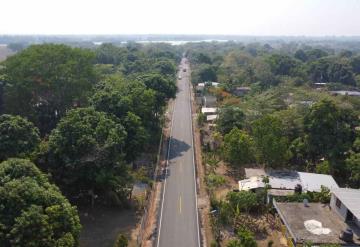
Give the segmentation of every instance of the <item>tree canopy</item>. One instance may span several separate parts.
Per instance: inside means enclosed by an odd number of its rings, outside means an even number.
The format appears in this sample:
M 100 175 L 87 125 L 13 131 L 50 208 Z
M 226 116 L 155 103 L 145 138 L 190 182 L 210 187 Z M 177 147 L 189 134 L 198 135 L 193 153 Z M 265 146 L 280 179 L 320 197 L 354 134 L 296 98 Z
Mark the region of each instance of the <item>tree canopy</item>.
M 11 157 L 26 157 L 30 155 L 36 148 L 40 141 L 39 131 L 32 123 L 25 119 L 19 116 L 14 116 L 5 114 L 0 116 L 0 161 L 4 160 Z
M 93 62 L 94 54 L 90 51 L 78 48 L 72 48 L 66 45 L 48 44 L 34 45 L 9 58 L 4 62 L 4 67 L 2 72 L 5 76 L 4 99 L 4 104 L 5 112 L 11 114 L 20 115 L 33 121 L 43 134 L 48 133 L 65 113 L 69 109 L 75 106 L 84 105 L 96 79 L 93 67 Z
M 51 133 L 49 137 L 48 147 L 44 150 L 45 162 L 45 169 L 50 171 L 58 185 L 65 190 L 67 194 L 75 198 L 89 198 L 94 194 L 100 197 L 106 198 L 111 193 L 115 193 L 119 198 L 123 198 L 126 185 L 130 178 L 123 161 L 125 144 L 127 134 L 124 128 L 115 118 L 103 112 L 98 112 L 91 108 L 78 108 L 70 111 L 63 117 L 56 128 Z
M 326 158 L 335 159 L 343 156 L 344 152 L 350 148 L 355 138 L 354 128 L 356 125 L 357 119 L 352 113 L 344 109 L 339 109 L 332 101 L 324 100 L 312 106 L 308 114 L 304 118 L 304 126 L 306 135 L 305 140 L 312 155 L 319 158 L 326 157 Z
M 51 247 L 55 246 L 70 247 L 78 246 L 78 240 L 81 227 L 80 222 L 76 208 L 72 206 L 55 185 L 50 184 L 47 178 L 34 164 L 27 160 L 19 159 L 10 159 L 0 163 L 0 245 L 6 247 L 38 246 Z
M 289 157 L 288 150 L 288 142 L 287 138 L 283 134 L 283 127 L 280 119 L 276 117 L 271 115 L 267 115 L 253 122 L 252 129 L 254 141 L 256 146 L 258 150 L 257 157 L 259 162 L 263 162 L 271 166 L 278 166 L 282 165 L 286 162 Z
M 225 160 L 235 165 L 243 165 L 248 164 L 254 161 L 254 143 L 251 137 L 244 131 L 242 131 L 235 127 L 229 133 L 224 136 L 223 153 Z

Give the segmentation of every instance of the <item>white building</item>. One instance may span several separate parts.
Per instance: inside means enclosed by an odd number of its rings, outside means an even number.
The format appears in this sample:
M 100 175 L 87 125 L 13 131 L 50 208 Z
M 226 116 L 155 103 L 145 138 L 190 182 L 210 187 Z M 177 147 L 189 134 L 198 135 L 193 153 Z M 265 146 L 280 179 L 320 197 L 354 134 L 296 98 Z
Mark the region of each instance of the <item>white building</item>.
M 358 189 L 342 188 L 337 188 L 339 189 L 334 189 L 332 192 L 330 204 L 331 207 L 345 222 L 354 223 L 359 227 L 360 227 L 360 190 Z
M 215 115 L 217 111 L 217 108 L 213 107 L 202 107 L 201 110 L 202 113 L 206 115 Z
M 214 114 L 216 115 L 207 115 L 206 118 L 207 122 L 213 122 L 217 119 L 218 115 Z
M 304 172 L 288 171 L 265 171 L 262 169 L 250 169 L 246 170 L 246 174 L 254 174 L 255 176 L 250 175 L 251 177 L 239 181 L 239 190 L 255 190 L 259 188 L 264 188 L 263 178 L 268 177 L 270 185 L 272 189 L 283 190 L 289 190 L 293 191 L 297 185 L 301 185 L 303 191 L 320 192 L 321 190 L 321 186 L 325 186 L 331 190 L 339 188 L 332 176 L 323 174 L 309 173 Z

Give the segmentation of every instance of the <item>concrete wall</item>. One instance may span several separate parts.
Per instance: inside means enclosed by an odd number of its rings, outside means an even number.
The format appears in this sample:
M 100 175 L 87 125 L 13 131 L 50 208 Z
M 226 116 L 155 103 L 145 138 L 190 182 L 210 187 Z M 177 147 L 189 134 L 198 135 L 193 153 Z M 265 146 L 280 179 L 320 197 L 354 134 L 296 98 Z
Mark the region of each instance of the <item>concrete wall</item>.
M 341 203 L 341 207 L 339 209 L 336 205 L 336 199 L 337 199 L 335 195 L 333 194 L 332 193 L 330 204 L 331 209 L 334 211 L 345 221 L 347 213 L 347 209 L 343 203 Z

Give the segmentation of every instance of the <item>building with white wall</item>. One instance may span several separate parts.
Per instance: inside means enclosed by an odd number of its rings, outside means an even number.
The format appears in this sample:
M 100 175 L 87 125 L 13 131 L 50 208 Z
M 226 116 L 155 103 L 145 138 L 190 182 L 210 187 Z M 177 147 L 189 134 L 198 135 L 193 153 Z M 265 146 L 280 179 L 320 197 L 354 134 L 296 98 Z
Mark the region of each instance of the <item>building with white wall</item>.
M 330 204 L 331 207 L 344 221 L 356 224 L 359 228 L 360 226 L 360 190 L 358 189 L 342 188 L 332 190 L 332 192 Z

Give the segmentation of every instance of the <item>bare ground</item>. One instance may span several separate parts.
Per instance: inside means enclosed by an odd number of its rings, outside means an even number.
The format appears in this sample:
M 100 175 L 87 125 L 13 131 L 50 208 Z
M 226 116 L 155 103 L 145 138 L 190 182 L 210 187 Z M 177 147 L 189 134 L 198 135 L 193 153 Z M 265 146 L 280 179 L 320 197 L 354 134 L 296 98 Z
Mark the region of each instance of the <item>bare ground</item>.
M 80 247 L 113 247 L 114 243 L 116 239 L 119 234 L 123 234 L 129 238 L 130 242 L 130 247 L 135 246 L 133 241 L 131 240 L 134 236 L 134 231 L 139 221 L 139 218 L 136 214 L 134 210 L 130 209 L 126 210 L 120 208 L 96 207 L 94 209 L 88 208 L 84 208 L 80 209 L 80 216 L 81 224 L 84 226 L 80 235 Z

